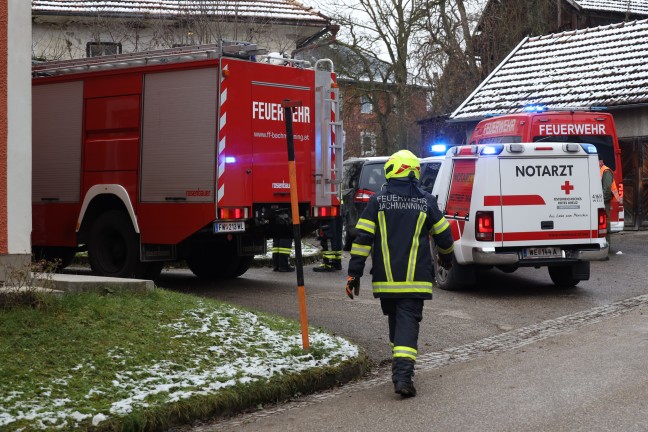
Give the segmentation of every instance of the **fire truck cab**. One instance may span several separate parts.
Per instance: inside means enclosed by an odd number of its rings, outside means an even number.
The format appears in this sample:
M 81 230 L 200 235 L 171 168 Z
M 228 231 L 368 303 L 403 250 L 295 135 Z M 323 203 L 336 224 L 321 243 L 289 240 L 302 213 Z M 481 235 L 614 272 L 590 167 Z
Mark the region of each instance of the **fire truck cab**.
M 472 144 L 516 143 L 525 142 L 562 142 L 585 143 L 593 144 L 606 165 L 613 171 L 616 184 L 619 192 L 620 200 L 613 198 L 610 211 L 611 227 L 612 232 L 622 231 L 624 226 L 623 187 L 623 178 L 620 149 L 614 120 L 611 114 L 598 111 L 586 111 L 577 109 L 560 111 L 552 111 L 541 105 L 526 106 L 525 112 L 520 113 L 500 115 L 480 121 L 475 128 L 468 142 Z
M 455 261 L 449 271 L 434 263 L 438 287 L 452 291 L 475 284 L 475 272 L 479 267 L 486 268 L 495 267 L 509 273 L 520 267 L 547 267 L 554 285 L 567 288 L 590 278 L 590 260 L 598 260 L 607 256 L 608 245 L 605 239 L 607 221 L 603 201 L 596 148 L 590 144 L 540 142 L 536 143 L 519 143 L 464 145 L 451 148 L 442 164 L 432 192 L 450 225 L 455 243 Z
M 300 220 L 304 234 L 315 229 L 320 219 L 339 215 L 338 191 L 342 160 L 342 128 L 338 115 L 338 92 L 332 61 L 320 60 L 315 65 L 284 59 L 279 65 L 251 43 L 225 43 L 39 64 L 33 67 L 33 218 L 32 244 L 35 256 L 50 260 L 59 259 L 61 268 L 69 264 L 77 251 L 87 250 L 90 264 L 95 274 L 118 277 L 155 278 L 166 261 L 184 260 L 197 276 L 207 278 L 237 277 L 247 270 L 255 254 L 265 254 L 267 237 L 291 234 L 290 190 L 284 100 L 301 101 L 290 113 L 293 126 Z

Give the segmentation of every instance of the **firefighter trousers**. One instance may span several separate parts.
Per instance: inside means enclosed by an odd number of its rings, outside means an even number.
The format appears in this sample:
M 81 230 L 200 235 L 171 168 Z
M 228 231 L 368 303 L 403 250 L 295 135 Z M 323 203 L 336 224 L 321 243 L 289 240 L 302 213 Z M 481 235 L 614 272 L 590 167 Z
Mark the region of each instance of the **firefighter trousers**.
M 320 234 L 319 239 L 322 250 L 323 264 L 326 267 L 330 267 L 336 270 L 341 270 L 342 256 L 342 217 L 336 217 L 323 223 L 320 229 Z
M 384 315 L 387 315 L 389 328 L 389 338 L 392 349 L 392 378 L 394 382 L 401 381 L 411 382 L 414 371 L 414 364 L 417 354 L 419 329 L 423 314 L 424 299 L 400 298 L 381 298 L 381 307 Z
M 276 270 L 282 269 L 286 269 L 290 268 L 289 263 L 289 259 L 291 252 L 293 242 L 293 238 L 273 238 L 272 250 L 272 255 L 273 269 Z

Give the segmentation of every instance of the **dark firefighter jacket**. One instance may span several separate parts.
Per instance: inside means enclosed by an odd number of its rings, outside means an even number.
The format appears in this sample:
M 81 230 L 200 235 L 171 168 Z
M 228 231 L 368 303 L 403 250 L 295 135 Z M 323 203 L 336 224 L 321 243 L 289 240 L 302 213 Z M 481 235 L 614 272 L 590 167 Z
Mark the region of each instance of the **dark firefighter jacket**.
M 362 277 L 366 260 L 373 248 L 372 259 L 372 281 L 374 297 L 387 298 L 415 298 L 430 299 L 432 295 L 433 267 L 429 241 L 429 233 L 433 236 L 439 252 L 446 259 L 452 259 L 454 244 L 449 225 L 439 209 L 435 198 L 418 187 L 415 179 L 391 179 L 384 190 L 371 197 L 356 226 L 357 234 L 351 250 L 351 258 L 348 271 L 349 276 Z

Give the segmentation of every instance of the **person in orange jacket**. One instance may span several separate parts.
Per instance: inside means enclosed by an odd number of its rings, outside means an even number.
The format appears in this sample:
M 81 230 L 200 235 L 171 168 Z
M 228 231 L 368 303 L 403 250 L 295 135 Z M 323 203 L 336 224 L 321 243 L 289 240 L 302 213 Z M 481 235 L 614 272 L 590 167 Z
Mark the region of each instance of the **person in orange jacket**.
M 620 202 L 620 197 L 616 183 L 614 179 L 614 175 L 611 169 L 605 165 L 601 156 L 599 156 L 600 178 L 601 178 L 603 193 L 603 197 L 607 221 L 606 240 L 608 244 L 610 253 L 612 251 L 610 235 L 611 233 L 611 223 L 610 214 L 611 202 L 613 198 Z

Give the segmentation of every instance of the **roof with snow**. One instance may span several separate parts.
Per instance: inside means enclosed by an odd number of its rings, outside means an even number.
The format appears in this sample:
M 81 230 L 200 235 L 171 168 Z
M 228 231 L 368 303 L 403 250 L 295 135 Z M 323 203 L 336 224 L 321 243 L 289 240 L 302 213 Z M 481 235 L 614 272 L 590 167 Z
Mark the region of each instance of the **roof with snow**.
M 591 11 L 605 11 L 631 14 L 648 15 L 648 0 L 566 0 L 579 9 Z
M 489 115 L 519 112 L 526 106 L 532 104 L 543 104 L 552 108 L 558 108 L 604 106 L 608 107 L 648 103 L 648 20 L 631 22 L 578 30 L 524 39 L 508 56 L 451 115 L 450 119 L 480 119 Z
M 181 16 L 194 15 L 203 15 L 221 17 L 227 20 L 236 19 L 267 21 L 301 25 L 324 26 L 330 23 L 330 19 L 312 8 L 307 7 L 295 0 L 134 0 L 32 0 L 32 15 L 83 16 L 148 17 L 176 18 Z

